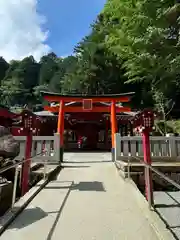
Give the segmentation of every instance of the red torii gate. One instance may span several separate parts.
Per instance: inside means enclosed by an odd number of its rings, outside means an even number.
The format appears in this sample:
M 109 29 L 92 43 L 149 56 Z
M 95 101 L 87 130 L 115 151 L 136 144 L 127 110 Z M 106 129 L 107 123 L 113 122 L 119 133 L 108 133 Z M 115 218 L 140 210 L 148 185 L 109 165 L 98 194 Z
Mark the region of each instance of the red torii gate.
M 121 102 L 121 103 L 128 102 L 130 101 L 131 97 L 134 93 L 130 92 L 131 93 L 115 94 L 109 94 L 100 96 L 96 95 L 62 95 L 57 93 L 41 91 L 41 93 L 45 100 L 49 102 L 58 102 L 60 106 L 49 107 L 51 106 L 46 106 L 45 109 L 54 112 L 58 112 L 58 122 L 57 131 L 60 135 L 60 161 L 64 160 L 63 159 L 63 147 L 64 143 L 63 139 L 64 127 L 64 116 L 65 112 L 99 112 L 103 113 L 110 112 L 111 116 L 111 129 L 112 149 L 112 157 L 114 161 L 115 145 L 115 134 L 117 131 L 117 129 L 116 112 L 130 112 L 131 110 L 130 108 L 126 107 L 118 107 L 117 108 L 116 103 Z M 73 107 L 65 105 L 65 103 L 72 102 L 72 101 L 81 103 L 83 107 Z M 110 103 L 110 106 L 106 106 L 100 107 L 94 106 L 93 103 L 97 103 L 98 102 Z
M 114 161 L 115 143 L 115 133 L 117 132 L 116 111 L 117 110 L 116 105 L 117 102 L 129 102 L 130 98 L 133 93 L 120 94 L 116 95 L 92 96 L 67 96 L 56 94 L 57 93 L 42 92 L 44 99 L 50 102 L 59 102 L 59 110 L 57 131 L 60 135 L 60 151 L 61 155 L 60 160 L 61 162 L 63 159 L 63 143 L 64 121 L 64 114 L 65 110 L 67 110 L 64 104 L 66 102 L 72 101 L 81 102 L 83 106 L 82 109 L 75 109 L 78 111 L 88 112 L 93 110 L 93 102 L 106 102 L 111 103 L 111 107 L 107 106 L 107 111 L 109 110 L 111 114 L 111 121 L 112 143 L 112 156 Z M 134 127 L 137 127 L 141 129 L 143 137 L 144 161 L 147 165 L 151 165 L 150 143 L 149 134 L 152 130 L 154 123 L 154 116 L 153 112 L 149 110 L 144 111 L 139 113 L 130 120 Z M 37 131 L 35 122 L 33 118 L 29 113 L 25 111 L 22 117 L 22 129 L 27 137 L 25 158 L 29 160 L 24 164 L 23 169 L 22 196 L 28 191 L 28 174 L 30 162 L 32 141 L 32 132 Z M 152 179 L 151 172 L 149 168 L 145 168 L 146 199 L 153 205 L 153 192 Z M 130 108 L 125 108 L 121 107 L 120 109 L 122 112 L 130 110 Z M 106 110 L 98 108 L 99 111 Z M 52 110 L 56 107 L 52 107 L 51 106 Z M 94 111 L 97 110 L 95 106 Z

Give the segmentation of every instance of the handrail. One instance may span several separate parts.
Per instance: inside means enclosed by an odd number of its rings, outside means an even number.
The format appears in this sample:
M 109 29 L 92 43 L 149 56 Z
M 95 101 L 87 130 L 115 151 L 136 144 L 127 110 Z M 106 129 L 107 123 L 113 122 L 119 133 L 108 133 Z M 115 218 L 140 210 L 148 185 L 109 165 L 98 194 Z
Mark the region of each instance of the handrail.
M 164 174 L 157 170 L 155 168 L 148 164 L 144 162 L 140 159 L 134 156 L 132 157 L 138 160 L 140 160 L 140 163 L 141 161 L 143 165 L 149 168 L 158 175 L 160 176 L 175 187 L 179 189 L 180 191 L 180 184 L 178 184 L 173 180 L 168 177 Z
M 0 170 L 0 174 L 2 174 L 4 172 L 13 168 L 15 168 L 14 182 L 13 187 L 13 192 L 12 196 L 11 209 L 13 209 L 16 199 L 16 194 L 17 184 L 19 168 L 18 167 L 24 163 L 34 158 L 35 158 L 40 155 L 49 152 L 46 150 L 44 150 L 40 153 L 39 153 L 34 156 L 27 159 L 24 159 L 9 166 L 5 167 L 1 169 Z M 46 169 L 47 161 L 45 160 L 41 162 L 37 162 L 40 163 L 44 163 L 44 180 L 46 177 Z M 17 161 L 16 159 L 15 161 Z
M 27 159 L 22 158 L 23 160 L 13 164 L 13 165 L 8 166 L 1 169 L 0 170 L 0 174 L 1 174 L 6 171 L 12 168 L 18 167 L 17 166 L 22 164 L 25 163 L 25 162 L 30 160 L 31 159 L 35 158 L 43 153 L 46 153 L 44 151 L 40 153 L 39 153 L 36 155 Z M 16 160 L 14 161 L 19 161 L 17 160 Z
M 150 168 L 150 170 L 158 175 L 171 184 L 175 187 L 180 190 L 180 184 L 176 183 L 175 181 L 168 177 L 164 174 L 156 169 L 150 165 L 146 163 L 139 158 L 135 156 L 132 156 L 130 157 L 138 160 L 142 163 L 142 165 L 149 170 Z M 128 178 L 130 178 L 130 167 L 131 165 L 130 158 L 128 158 Z M 152 205 L 150 198 L 148 199 L 149 207 L 150 209 Z M 148 181 L 147 180 L 148 184 L 148 190 L 150 190 L 150 184 L 149 179 L 147 179 Z M 149 191 L 149 195 L 150 197 L 150 193 Z

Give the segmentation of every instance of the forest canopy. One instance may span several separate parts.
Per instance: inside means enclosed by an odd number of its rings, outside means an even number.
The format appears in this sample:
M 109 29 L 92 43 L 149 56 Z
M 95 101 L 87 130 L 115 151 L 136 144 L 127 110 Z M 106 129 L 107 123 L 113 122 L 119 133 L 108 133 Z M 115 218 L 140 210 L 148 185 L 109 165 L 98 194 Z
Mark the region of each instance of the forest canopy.
M 23 106 L 27 103 L 30 107 L 43 103 L 40 94 L 41 90 L 55 91 L 61 93 L 105 94 L 109 93 L 136 92 L 132 102 L 133 109 L 139 109 L 147 107 L 151 107 L 161 112 L 164 118 L 174 108 L 180 108 L 177 104 L 180 96 L 180 58 L 179 54 L 180 46 L 179 30 L 180 18 L 180 5 L 178 1 L 170 0 L 108 0 L 102 12 L 98 15 L 96 21 L 91 25 L 92 32 L 86 36 L 75 46 L 73 55 L 65 58 L 58 57 L 55 53 L 51 53 L 41 58 L 39 62 L 36 62 L 33 56 L 29 56 L 20 61 L 14 60 L 8 63 L 2 56 L 0 59 L 0 103 L 7 106 Z

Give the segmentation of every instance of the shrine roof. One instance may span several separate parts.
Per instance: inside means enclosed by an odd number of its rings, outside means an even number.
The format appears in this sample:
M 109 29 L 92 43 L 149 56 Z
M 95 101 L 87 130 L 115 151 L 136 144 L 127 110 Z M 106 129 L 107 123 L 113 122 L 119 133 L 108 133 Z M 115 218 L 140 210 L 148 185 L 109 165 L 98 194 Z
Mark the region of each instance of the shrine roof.
M 52 92 L 45 91 L 41 91 L 39 92 L 43 95 L 41 96 L 54 96 L 61 97 L 65 98 L 63 97 L 72 98 L 70 97 L 75 98 L 80 98 L 87 99 L 92 98 L 90 99 L 97 98 L 101 98 L 101 99 L 105 98 L 109 98 L 113 99 L 121 97 L 126 96 L 130 97 L 134 95 L 134 92 L 123 93 L 117 94 L 112 94 L 96 95 L 91 95 L 75 94 L 66 94 L 68 95 Z

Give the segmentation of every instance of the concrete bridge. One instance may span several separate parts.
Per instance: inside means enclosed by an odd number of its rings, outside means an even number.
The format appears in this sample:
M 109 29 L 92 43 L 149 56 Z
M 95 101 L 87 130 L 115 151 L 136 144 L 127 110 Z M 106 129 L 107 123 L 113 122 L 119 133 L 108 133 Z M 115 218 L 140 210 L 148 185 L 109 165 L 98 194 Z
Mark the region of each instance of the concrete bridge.
M 119 174 L 114 164 L 111 160 L 111 153 L 65 153 L 63 167 L 55 179 L 47 183 L 44 187 L 32 200 L 22 212 L 9 226 L 1 236 L 1 240 L 7 240 L 11 239 L 16 240 L 57 240 L 61 239 L 66 240 L 133 240 L 135 239 L 142 240 L 174 239 L 172 235 L 168 231 L 164 224 L 154 212 L 149 210 L 146 201 L 137 188 L 130 180 L 124 180 Z

